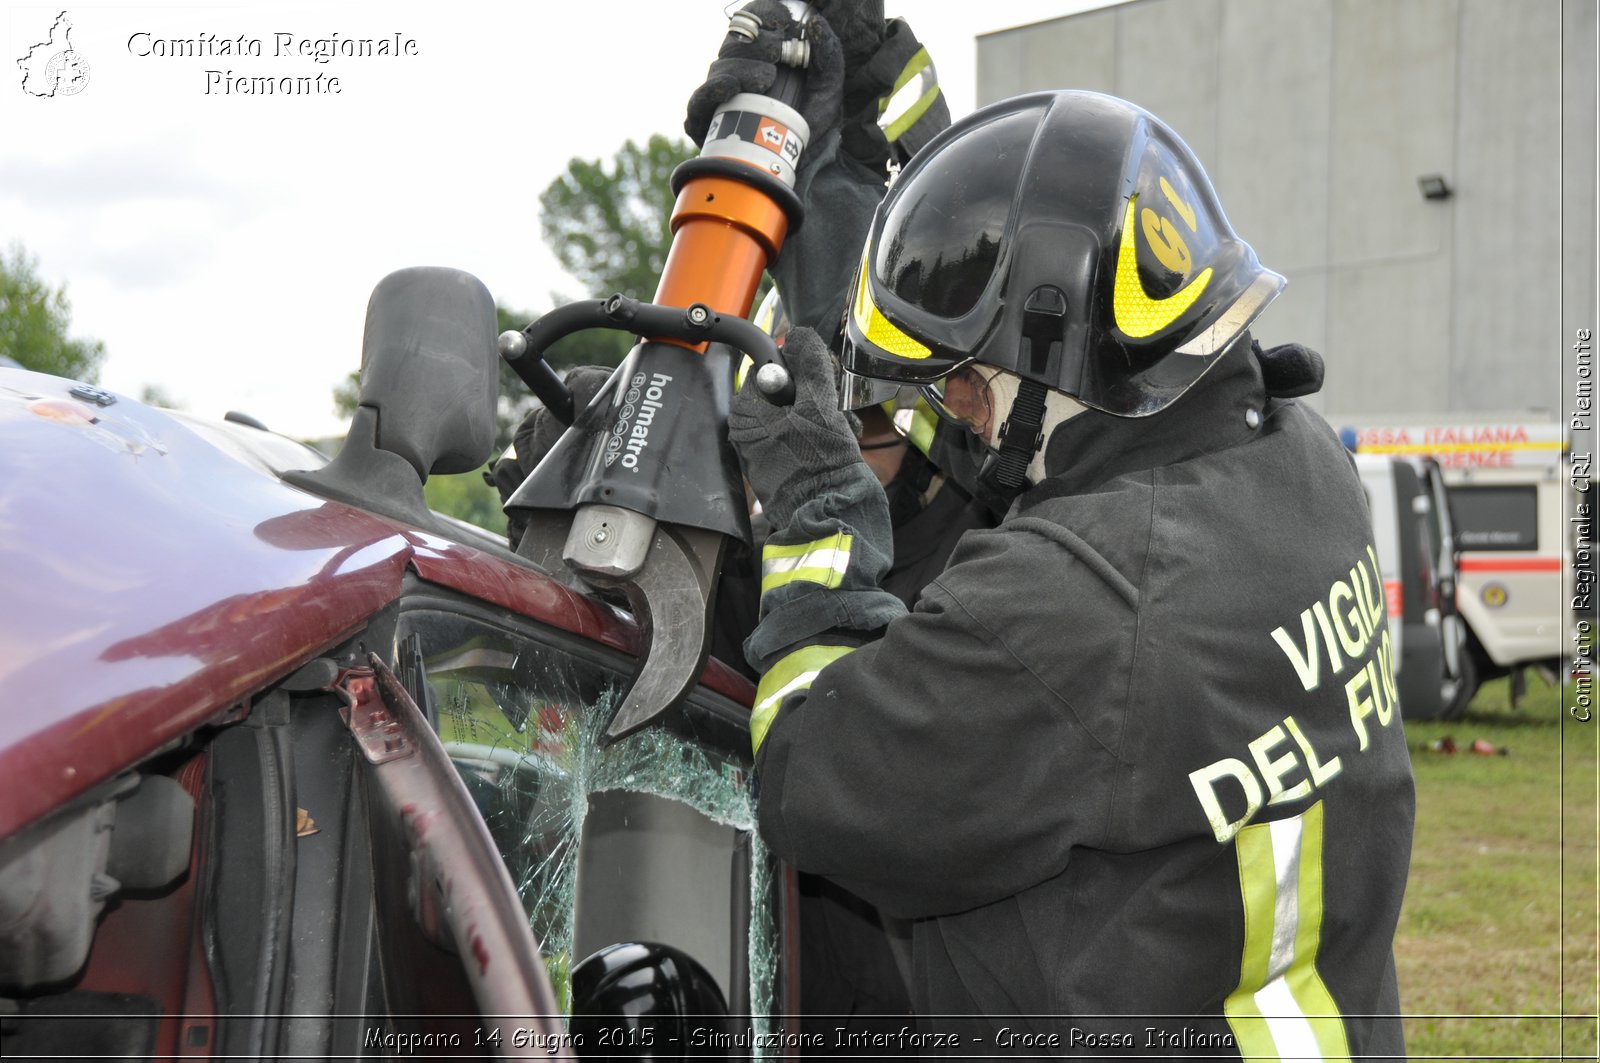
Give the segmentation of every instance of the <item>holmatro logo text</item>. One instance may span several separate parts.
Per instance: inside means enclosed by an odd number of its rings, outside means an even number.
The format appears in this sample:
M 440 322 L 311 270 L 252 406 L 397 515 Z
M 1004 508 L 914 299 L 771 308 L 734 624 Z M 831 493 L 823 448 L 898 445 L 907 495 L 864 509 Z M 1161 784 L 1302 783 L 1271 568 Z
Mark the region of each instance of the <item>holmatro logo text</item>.
M 636 472 L 641 454 L 649 444 L 650 432 L 657 412 L 661 409 L 666 387 L 673 379 L 669 374 L 655 373 L 648 377 L 641 371 L 631 379 L 607 446 L 605 461 L 607 466 L 620 459 L 624 468 Z

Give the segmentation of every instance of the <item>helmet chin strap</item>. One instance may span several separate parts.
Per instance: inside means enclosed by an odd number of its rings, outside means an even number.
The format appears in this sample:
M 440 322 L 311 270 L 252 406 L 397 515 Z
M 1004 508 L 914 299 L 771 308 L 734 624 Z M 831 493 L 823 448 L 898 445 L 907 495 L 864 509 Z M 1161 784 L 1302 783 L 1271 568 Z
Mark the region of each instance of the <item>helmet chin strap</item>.
M 997 487 L 1014 495 L 1028 485 L 1027 473 L 1035 454 L 1042 448 L 1047 388 L 1038 381 L 1016 378 L 1017 383 L 1008 411 L 999 410 L 1000 398 L 996 396 L 995 417 L 1004 417 L 997 438 L 997 454 L 985 465 L 984 474 Z
M 1060 424 L 1087 409 L 1065 393 L 1048 388 L 1040 382 L 1022 378 L 1010 372 L 1000 371 L 989 382 L 994 419 L 1001 422 L 997 442 L 991 444 L 991 454 L 979 476 L 992 488 L 1013 497 L 1028 486 L 1042 481 L 1047 475 L 1044 466 L 1044 443 Z

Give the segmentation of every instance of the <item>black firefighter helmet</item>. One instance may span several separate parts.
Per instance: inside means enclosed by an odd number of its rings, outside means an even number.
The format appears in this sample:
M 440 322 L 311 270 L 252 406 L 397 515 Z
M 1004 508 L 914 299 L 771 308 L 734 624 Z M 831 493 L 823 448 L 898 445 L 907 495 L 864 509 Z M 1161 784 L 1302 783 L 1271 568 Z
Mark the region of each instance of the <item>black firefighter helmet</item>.
M 1260 265 L 1253 250 L 1234 234 L 1197 159 L 1177 135 L 1155 116 L 1124 100 L 1092 92 L 1060 91 L 1024 95 L 981 109 L 941 133 L 909 164 L 876 211 L 846 316 L 842 354 L 847 405 L 861 405 L 889 386 L 930 385 L 968 364 L 985 364 L 1071 396 L 1084 405 L 1118 416 L 1141 417 L 1162 411 L 1197 381 L 1281 289 L 1285 279 Z

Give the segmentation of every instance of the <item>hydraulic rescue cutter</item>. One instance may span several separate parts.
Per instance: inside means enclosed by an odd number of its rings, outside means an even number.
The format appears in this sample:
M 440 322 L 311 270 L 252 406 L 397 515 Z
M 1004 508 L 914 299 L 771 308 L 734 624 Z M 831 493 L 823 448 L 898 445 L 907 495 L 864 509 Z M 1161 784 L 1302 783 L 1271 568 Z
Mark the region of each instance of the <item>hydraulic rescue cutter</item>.
M 679 166 L 671 177 L 676 200 L 671 220 L 673 239 L 653 304 L 619 295 L 562 306 L 526 327 L 500 335 L 500 355 L 569 429 L 507 503 L 507 510 L 525 511 L 529 526 L 517 551 L 553 573 L 566 570 L 593 587 L 624 591 L 642 635 L 638 669 L 605 735 L 609 741 L 624 737 L 667 712 L 692 688 L 704 666 L 710 642 L 712 604 L 724 550 L 732 537 L 750 545 L 751 532 L 739 463 L 728 439 L 727 417 L 741 355 L 755 362 L 755 384 L 768 399 L 783 405 L 793 400 L 793 385 L 771 338 L 747 320 L 763 271 L 776 257 L 788 232 L 802 221 L 794 174 L 810 132 L 796 108 L 809 52 L 804 28 L 811 14 L 806 4 L 790 3 L 800 35 L 785 44 L 778 78 L 767 95 L 738 94 L 716 111 L 699 156 Z M 591 404 L 581 412 L 542 354 L 560 338 L 588 327 L 628 331 L 640 339 Z M 733 14 L 729 32 L 751 37 L 758 31 L 748 15 Z

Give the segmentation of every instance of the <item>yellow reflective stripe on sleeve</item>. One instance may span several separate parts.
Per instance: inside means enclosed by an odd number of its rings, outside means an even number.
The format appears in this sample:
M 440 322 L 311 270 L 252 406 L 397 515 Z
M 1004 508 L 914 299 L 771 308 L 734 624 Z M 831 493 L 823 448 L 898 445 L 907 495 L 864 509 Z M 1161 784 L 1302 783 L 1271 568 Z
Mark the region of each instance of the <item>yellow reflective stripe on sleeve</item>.
M 905 87 L 914 77 L 932 68 L 932 61 L 927 49 L 923 46 L 908 61 L 893 85 L 890 93 L 891 97 Z M 886 100 L 880 107 L 880 113 L 888 108 L 888 104 Z
M 1320 802 L 1297 817 L 1251 825 L 1240 831 L 1235 841 L 1244 913 L 1244 944 L 1239 985 L 1224 1003 L 1224 1012 L 1245 1060 L 1348 1060 L 1349 1050 L 1341 1015 L 1315 968 L 1322 918 L 1323 806 Z
M 888 140 L 893 143 L 923 116 L 940 91 L 935 70 L 926 48 L 921 48 L 906 64 L 887 97 L 881 99 L 879 124 Z
M 886 139 L 893 144 L 925 115 L 934 100 L 939 98 L 939 77 L 926 48 L 919 48 L 895 80 L 889 95 L 878 101 L 878 123 Z
M 831 589 L 841 584 L 849 562 L 853 539 L 851 535 L 841 532 L 827 538 L 807 543 L 792 545 L 768 544 L 763 548 L 761 594 L 796 581 L 816 583 Z
M 758 751 L 783 700 L 792 693 L 807 689 L 824 667 L 852 651 L 856 647 L 817 645 L 800 648 L 786 655 L 762 676 L 758 686 L 750 723 L 752 752 Z
M 742 390 L 743 384 L 749 372 L 754 366 L 753 360 L 746 354 L 741 360 L 737 368 L 735 376 L 734 387 L 735 392 Z
M 938 85 L 934 85 L 919 97 L 907 112 L 884 128 L 884 136 L 892 143 L 896 141 L 924 115 L 935 100 L 939 97 L 941 90 Z

